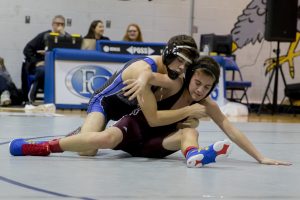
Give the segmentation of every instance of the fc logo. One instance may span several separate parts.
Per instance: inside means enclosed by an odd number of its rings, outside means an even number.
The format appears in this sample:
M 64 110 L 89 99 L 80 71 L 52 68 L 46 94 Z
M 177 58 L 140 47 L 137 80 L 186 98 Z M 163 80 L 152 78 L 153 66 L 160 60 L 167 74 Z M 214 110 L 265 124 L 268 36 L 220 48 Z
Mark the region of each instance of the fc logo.
M 70 91 L 74 94 L 78 96 L 86 98 L 90 98 L 94 91 L 102 86 L 109 78 L 112 74 L 106 69 L 104 67 L 91 65 L 82 65 L 75 68 L 68 73 L 65 80 L 66 85 L 69 90 Z

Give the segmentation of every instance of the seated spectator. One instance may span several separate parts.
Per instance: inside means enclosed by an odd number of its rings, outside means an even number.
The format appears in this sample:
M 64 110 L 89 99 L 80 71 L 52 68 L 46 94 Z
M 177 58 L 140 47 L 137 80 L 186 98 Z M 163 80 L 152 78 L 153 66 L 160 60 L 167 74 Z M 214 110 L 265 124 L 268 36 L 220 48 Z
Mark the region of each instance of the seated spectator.
M 52 30 L 48 30 L 43 32 L 39 34 L 30 41 L 28 42 L 23 51 L 25 57 L 25 61 L 22 67 L 22 85 L 23 97 L 24 101 L 28 101 L 28 99 L 31 104 L 36 98 L 36 94 L 38 89 L 44 89 L 44 62 L 46 43 L 45 39 L 50 32 L 60 33 L 58 34 L 63 35 L 70 35 L 64 31 L 65 26 L 65 19 L 62 15 L 58 15 L 53 18 L 52 23 Z M 35 79 L 33 83 L 29 89 L 28 84 L 28 77 L 29 73 L 35 75 Z
M 123 38 L 123 41 L 140 42 L 144 42 L 143 41 L 142 35 L 140 27 L 136 24 L 129 24 L 127 28 L 126 32 Z
M 0 106 L 5 106 L 21 104 L 22 103 L 22 99 L 19 97 L 21 96 L 18 91 L 15 85 L 12 80 L 10 75 L 6 69 L 5 65 L 4 64 L 4 59 L 0 57 Z
M 100 20 L 94 20 L 90 25 L 88 32 L 84 38 L 87 39 L 105 40 L 111 40 L 108 37 L 104 36 L 103 37 L 104 31 L 104 25 L 102 21 Z

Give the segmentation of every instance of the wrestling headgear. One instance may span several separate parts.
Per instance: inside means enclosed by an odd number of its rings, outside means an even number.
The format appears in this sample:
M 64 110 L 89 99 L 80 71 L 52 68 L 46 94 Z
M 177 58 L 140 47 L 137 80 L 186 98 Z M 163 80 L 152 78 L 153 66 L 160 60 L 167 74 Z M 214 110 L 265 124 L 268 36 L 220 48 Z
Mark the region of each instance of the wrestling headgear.
M 214 82 L 212 87 L 211 89 L 205 97 L 205 98 L 213 91 L 214 87 L 218 84 L 220 75 L 220 67 L 218 63 L 212 58 L 207 56 L 203 56 L 205 57 L 202 57 L 196 61 L 191 65 L 187 69 L 185 75 L 185 86 L 188 88 L 192 77 L 197 69 L 202 69 L 204 73 L 214 78 Z
M 168 73 L 168 75 L 171 79 L 175 79 L 179 76 L 178 72 L 174 71 L 169 68 L 169 65 L 178 57 L 180 57 L 185 60 L 188 64 L 192 64 L 195 60 L 199 58 L 199 53 L 197 49 L 197 46 L 194 40 L 191 36 L 185 35 L 178 35 L 173 37 L 169 40 L 169 41 L 162 54 L 162 58 L 164 65 L 166 65 Z

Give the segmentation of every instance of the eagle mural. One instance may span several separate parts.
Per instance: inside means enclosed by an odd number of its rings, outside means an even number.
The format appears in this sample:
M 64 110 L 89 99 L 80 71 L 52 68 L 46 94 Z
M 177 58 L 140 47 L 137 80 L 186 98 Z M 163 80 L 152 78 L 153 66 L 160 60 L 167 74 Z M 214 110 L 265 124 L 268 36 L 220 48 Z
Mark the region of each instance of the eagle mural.
M 238 16 L 238 20 L 235 24 L 233 29 L 231 30 L 231 34 L 233 37 L 234 44 L 233 45 L 233 51 L 237 50 L 242 48 L 250 43 L 254 44 L 257 42 L 261 43 L 264 38 L 266 8 L 267 0 L 252 0 L 243 11 L 242 15 Z M 279 64 L 288 63 L 289 71 L 291 78 L 294 78 L 295 67 L 294 66 L 294 58 L 300 56 L 300 51 L 295 51 L 298 45 L 300 37 L 300 24 L 299 19 L 297 25 L 297 29 L 296 40 L 290 44 L 288 50 L 285 55 L 281 55 L 279 58 Z M 265 74 L 267 74 L 273 70 L 276 65 L 276 58 L 269 58 L 263 63 L 266 67 Z M 298 8 L 298 14 L 299 12 L 299 6 Z

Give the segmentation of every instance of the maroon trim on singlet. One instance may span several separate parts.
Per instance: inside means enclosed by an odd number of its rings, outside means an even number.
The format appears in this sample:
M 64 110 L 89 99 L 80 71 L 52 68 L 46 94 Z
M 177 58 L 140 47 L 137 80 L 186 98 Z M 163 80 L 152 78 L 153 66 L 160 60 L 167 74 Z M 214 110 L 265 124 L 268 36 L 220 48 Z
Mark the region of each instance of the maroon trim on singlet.
M 118 127 L 122 131 L 123 135 L 123 140 L 119 145 L 114 148 L 114 150 L 122 150 L 126 152 L 135 157 L 161 158 L 165 157 L 172 154 L 177 151 L 170 151 L 165 149 L 162 145 L 163 141 L 167 136 L 176 130 L 170 129 L 166 129 L 166 127 L 147 128 L 137 119 L 141 119 L 142 115 L 142 112 L 140 112 L 136 115 L 129 115 L 125 116 L 114 125 L 114 127 Z M 150 132 L 147 131 L 150 130 Z
M 156 137 L 151 138 L 146 141 L 143 146 L 140 150 L 139 153 L 140 153 L 140 157 L 157 158 L 163 158 L 172 154 L 176 152 L 178 150 L 174 151 L 171 151 L 164 148 L 162 144 L 163 144 L 163 140 L 169 135 L 173 132 L 169 133 L 165 132 Z
M 135 156 L 139 153 L 137 153 L 141 147 L 143 141 L 141 132 L 143 131 L 139 124 L 139 122 L 131 115 L 127 115 L 123 117 L 112 126 L 119 128 L 122 132 L 123 134 L 123 138 L 122 142 L 115 147 L 114 150 L 122 150 L 126 152 L 127 152 L 133 156 Z

